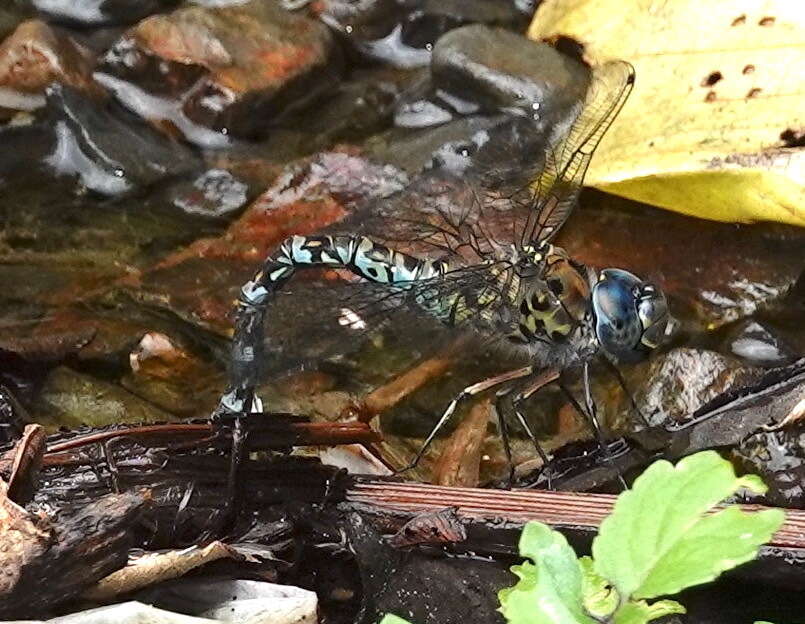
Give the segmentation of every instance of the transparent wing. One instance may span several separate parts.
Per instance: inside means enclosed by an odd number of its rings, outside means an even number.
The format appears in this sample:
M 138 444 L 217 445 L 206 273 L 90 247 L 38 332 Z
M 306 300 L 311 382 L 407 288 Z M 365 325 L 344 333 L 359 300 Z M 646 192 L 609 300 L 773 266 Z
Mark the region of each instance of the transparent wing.
M 568 131 L 546 151 L 544 162 L 532 171 L 532 181 L 528 190 L 515 196 L 516 201 L 527 204 L 531 209 L 527 224 L 521 232 L 520 245 L 533 241 L 549 240 L 555 236 L 567 219 L 575 206 L 589 164 L 595 150 L 609 127 L 622 108 L 632 89 L 635 76 L 633 67 L 625 61 L 613 61 L 596 68 L 587 95 L 579 113 L 571 124 Z
M 450 341 L 468 330 L 484 342 L 500 340 L 514 328 L 512 321 L 514 314 L 506 285 L 490 271 L 490 264 L 463 266 L 448 272 L 445 276 L 411 283 L 403 288 L 394 288 L 384 284 L 353 280 L 343 271 L 312 271 L 299 273 L 272 301 L 267 313 L 266 336 L 267 355 L 273 369 L 280 370 L 308 362 L 316 362 L 362 349 L 362 344 L 371 341 L 371 336 L 388 331 L 388 335 L 404 337 L 406 342 L 421 352 L 430 352 L 439 344 Z
M 515 116 L 489 133 L 488 142 L 472 168 L 461 177 L 453 177 L 439 170 L 424 174 L 397 197 L 375 208 L 371 216 L 364 215 L 346 224 L 390 245 L 415 254 L 438 255 L 471 264 L 491 257 L 500 257 L 500 251 L 513 244 L 521 246 L 531 241 L 549 240 L 556 235 L 575 207 L 588 165 L 598 144 L 626 101 L 634 81 L 634 70 L 628 62 L 613 61 L 595 69 L 585 98 L 564 122 L 551 129 L 551 135 L 546 137 L 537 131 L 538 122 L 526 117 Z M 533 146 L 528 166 L 518 167 L 512 162 L 513 144 L 521 150 L 523 142 Z
M 461 179 L 442 171 L 431 171 L 421 175 L 397 195 L 358 213 L 338 225 L 335 231 L 352 234 L 361 233 L 394 249 L 422 258 L 438 258 L 449 261 L 452 266 L 478 264 L 489 258 L 501 257 L 503 248 L 511 245 L 518 227 L 522 227 L 527 222 L 524 207 L 511 202 L 492 202 L 476 179 Z

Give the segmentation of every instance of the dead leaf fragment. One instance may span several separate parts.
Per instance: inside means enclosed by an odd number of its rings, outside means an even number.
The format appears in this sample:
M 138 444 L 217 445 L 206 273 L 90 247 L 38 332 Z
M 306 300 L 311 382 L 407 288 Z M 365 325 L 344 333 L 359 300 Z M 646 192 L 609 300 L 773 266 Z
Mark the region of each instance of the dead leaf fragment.
M 152 584 L 180 577 L 195 568 L 215 560 L 234 556 L 233 551 L 220 541 L 215 541 L 205 547 L 193 546 L 187 549 L 145 554 L 131 562 L 125 567 L 109 575 L 83 594 L 84 598 L 97 601 L 108 601 L 119 595 L 128 593 Z

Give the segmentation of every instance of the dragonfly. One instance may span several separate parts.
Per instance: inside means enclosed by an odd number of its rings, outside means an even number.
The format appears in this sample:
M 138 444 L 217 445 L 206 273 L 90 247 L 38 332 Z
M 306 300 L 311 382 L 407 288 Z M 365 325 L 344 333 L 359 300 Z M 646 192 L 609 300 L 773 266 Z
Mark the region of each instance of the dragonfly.
M 482 393 L 496 391 L 500 432 L 511 470 L 512 463 L 502 404 L 504 397 L 546 467 L 550 463 L 520 408 L 544 383 L 556 379 L 549 371 L 582 370 L 585 409 L 573 400 L 576 409 L 585 413 L 601 443 L 601 433 L 590 388 L 590 365 L 598 357 L 610 365 L 643 359 L 661 343 L 669 319 L 666 298 L 658 286 L 618 267 L 595 270 L 580 263 L 552 242 L 574 209 L 593 153 L 628 97 L 634 83 L 634 70 L 628 62 L 614 61 L 595 68 L 585 99 L 515 180 L 497 181 L 494 167 L 466 185 L 465 201 L 435 201 L 413 218 L 380 212 L 387 220 L 382 238 L 348 232 L 289 236 L 241 289 L 236 311 L 229 384 L 213 418 L 261 411 L 255 395 L 260 361 L 264 358 L 265 321 L 270 303 L 298 271 L 311 268 L 338 269 L 356 277 L 362 289 L 362 310 L 413 307 L 449 326 L 459 327 L 502 343 L 528 364 L 467 386 L 446 407 L 409 466 L 402 470 L 413 468 L 461 404 Z M 428 247 L 433 252 L 422 257 L 409 249 Z

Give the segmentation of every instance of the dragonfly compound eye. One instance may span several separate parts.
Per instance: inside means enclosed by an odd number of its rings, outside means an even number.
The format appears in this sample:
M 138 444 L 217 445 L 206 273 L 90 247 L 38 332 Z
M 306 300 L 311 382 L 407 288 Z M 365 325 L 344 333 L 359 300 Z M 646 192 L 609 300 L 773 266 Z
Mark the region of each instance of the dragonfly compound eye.
M 593 289 L 592 296 L 596 336 L 602 348 L 617 359 L 624 362 L 632 362 L 640 360 L 659 344 L 664 335 L 668 317 L 667 303 L 661 291 L 653 285 L 643 282 L 633 274 L 620 269 L 607 269 L 602 271 Z

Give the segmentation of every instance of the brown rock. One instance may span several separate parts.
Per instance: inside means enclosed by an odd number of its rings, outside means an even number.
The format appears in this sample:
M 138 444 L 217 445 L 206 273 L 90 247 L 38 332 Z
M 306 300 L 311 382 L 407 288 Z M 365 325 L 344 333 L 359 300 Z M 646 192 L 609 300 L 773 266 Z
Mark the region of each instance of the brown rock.
M 246 4 L 212 8 L 192 6 L 146 19 L 129 31 L 106 55 L 104 71 L 114 75 L 104 80 L 124 102 L 146 116 L 171 120 L 193 140 L 187 123 L 215 129 L 227 135 L 250 136 L 263 133 L 269 120 L 291 106 L 318 96 L 337 79 L 337 50 L 329 30 L 321 23 L 281 9 L 276 3 L 255 0 Z M 174 98 L 179 102 L 172 112 L 166 114 L 164 105 L 150 111 L 138 107 L 129 96 L 131 92 L 124 80 L 130 80 L 136 88 L 163 97 Z
M 21 23 L 11 35 L 0 44 L 0 106 L 11 109 L 30 110 L 45 105 L 44 93 L 46 86 L 55 81 L 70 85 L 82 91 L 96 95 L 102 93 L 91 77 L 93 61 L 89 53 L 66 34 L 40 20 L 33 19 Z
M 148 332 L 142 338 L 134 350 L 130 353 L 129 360 L 132 372 L 121 380 L 122 385 L 136 395 L 172 413 L 184 415 L 203 414 L 211 412 L 224 387 L 223 369 L 218 369 L 204 361 L 163 333 L 157 332 Z

